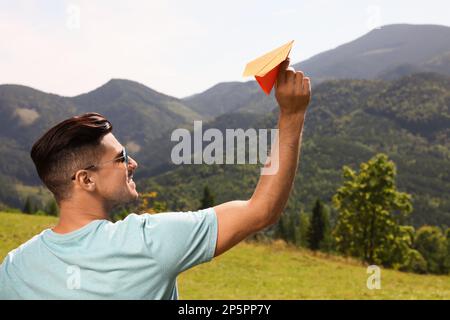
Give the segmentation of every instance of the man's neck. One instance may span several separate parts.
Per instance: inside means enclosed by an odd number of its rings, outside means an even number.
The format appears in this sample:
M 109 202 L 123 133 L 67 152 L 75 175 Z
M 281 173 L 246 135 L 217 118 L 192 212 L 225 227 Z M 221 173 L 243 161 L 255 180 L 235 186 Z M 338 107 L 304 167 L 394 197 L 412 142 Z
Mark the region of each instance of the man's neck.
M 58 223 L 52 230 L 57 233 L 63 234 L 78 230 L 79 229 L 93 221 L 100 220 L 109 219 L 108 210 L 100 203 L 91 199 L 88 201 L 79 199 L 79 201 L 74 200 L 68 201 L 61 201 L 60 206 L 60 217 Z

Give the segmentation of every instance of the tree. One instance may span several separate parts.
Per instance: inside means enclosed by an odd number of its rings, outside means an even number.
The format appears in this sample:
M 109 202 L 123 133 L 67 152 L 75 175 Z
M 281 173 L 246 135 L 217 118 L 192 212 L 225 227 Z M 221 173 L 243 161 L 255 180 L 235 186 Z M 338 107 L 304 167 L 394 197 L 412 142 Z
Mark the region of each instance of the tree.
M 446 232 L 445 232 L 447 244 L 447 254 L 445 262 L 445 267 L 446 265 L 447 270 L 450 270 L 450 228 L 447 228 Z
M 427 272 L 427 263 L 421 253 L 414 249 L 410 249 L 408 252 L 407 257 L 403 264 L 402 265 L 399 269 L 403 271 L 408 271 L 423 274 Z
M 395 164 L 384 154 L 378 154 L 366 163 L 361 163 L 359 174 L 347 166 L 343 166 L 344 183 L 333 197 L 333 203 L 339 214 L 334 232 L 337 250 L 343 253 L 359 257 L 367 262 L 391 266 L 394 253 L 402 252 L 406 254 L 405 250 L 399 250 L 399 246 L 405 248 L 405 242 L 408 238 L 400 224 L 405 220 L 412 211 L 411 195 L 397 191 L 395 182 L 396 172 Z M 405 260 L 407 257 L 397 257 L 396 260 Z
M 423 256 L 427 263 L 427 268 L 428 272 L 440 274 L 445 274 L 449 272 L 449 270 L 446 265 L 447 256 L 448 252 L 447 245 L 447 241 L 446 237 L 442 232 L 440 228 L 435 226 L 422 226 L 417 232 L 414 242 L 414 248 Z
M 274 238 L 283 239 L 285 240 L 287 237 L 286 223 L 284 222 L 285 220 L 285 216 L 283 213 L 278 220 L 275 231 Z
M 299 218 L 292 214 L 284 214 L 285 218 L 286 228 L 287 235 L 286 233 L 286 238 L 285 240 L 290 243 L 295 244 L 296 240 L 296 227 L 298 223 L 297 220 L 297 218 Z
M 57 204 L 54 198 L 52 198 L 47 204 L 46 209 L 47 210 L 45 210 L 48 215 L 54 216 L 58 216 L 59 212 L 59 209 Z
M 137 210 L 141 213 L 151 213 L 149 214 L 159 213 L 167 211 L 167 204 L 163 201 L 157 201 L 158 193 L 154 191 L 145 193 L 141 193 L 139 199 L 139 204 Z M 117 214 L 117 218 L 124 218 L 129 214 L 125 208 L 121 212 Z
M 395 269 L 399 269 L 405 271 L 411 271 L 419 273 L 426 273 L 427 268 L 425 259 L 423 257 L 417 250 L 412 249 L 415 233 L 413 226 L 407 226 L 399 225 L 394 231 L 392 235 L 388 237 L 383 246 L 383 250 L 379 250 L 379 260 L 383 262 L 386 266 L 391 266 Z
M 201 200 L 201 205 L 199 209 L 206 209 L 214 206 L 214 196 L 210 191 L 209 187 L 207 186 L 205 186 L 203 192 L 203 197 Z
M 32 214 L 36 211 L 35 208 L 34 204 L 31 198 L 28 196 L 26 199 L 23 210 L 23 212 L 28 214 Z
M 296 237 L 297 219 L 294 215 L 286 213 L 285 213 L 283 214 L 282 214 L 276 226 L 275 233 L 275 238 L 283 239 L 287 242 L 295 244 L 296 242 Z
M 295 234 L 295 244 L 298 246 L 304 247 L 308 247 L 308 238 L 307 236 L 310 223 L 310 221 L 309 217 L 305 212 L 301 211 L 299 215 L 299 223 L 296 227 Z
M 330 227 L 329 218 L 329 212 L 322 202 L 318 199 L 317 199 L 314 207 L 310 224 L 307 233 L 308 244 L 310 249 L 314 250 L 325 249 L 329 249 L 327 244 L 325 244 L 325 240 L 328 240 L 327 234 L 329 234 Z

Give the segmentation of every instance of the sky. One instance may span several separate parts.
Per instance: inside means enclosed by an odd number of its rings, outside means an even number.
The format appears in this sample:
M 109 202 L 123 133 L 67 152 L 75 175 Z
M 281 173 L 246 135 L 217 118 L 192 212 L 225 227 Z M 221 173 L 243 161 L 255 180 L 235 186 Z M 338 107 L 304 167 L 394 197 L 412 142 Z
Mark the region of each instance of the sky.
M 180 98 L 201 92 L 220 82 L 231 81 L 247 81 L 251 78 L 243 78 L 242 73 L 247 62 L 291 40 L 296 40 L 290 55 L 293 63 L 302 61 L 314 55 L 353 40 L 382 25 L 397 23 L 450 25 L 450 0 L 409 1 L 403 0 L 374 1 L 358 0 L 310 0 L 306 1 L 282 0 L 273 1 L 259 0 L 229 0 L 225 1 L 205 0 L 176 1 L 130 0 L 18 0 L 12 1 L 0 0 L 0 84 L 22 84 L 47 92 L 68 96 L 73 96 L 93 90 L 113 78 L 119 78 L 137 81 L 160 92 Z

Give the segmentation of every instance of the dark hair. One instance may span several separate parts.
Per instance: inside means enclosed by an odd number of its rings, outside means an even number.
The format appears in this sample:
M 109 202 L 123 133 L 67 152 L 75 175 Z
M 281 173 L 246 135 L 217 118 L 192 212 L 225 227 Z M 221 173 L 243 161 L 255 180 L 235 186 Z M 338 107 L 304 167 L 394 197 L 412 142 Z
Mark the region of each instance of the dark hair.
M 91 165 L 100 159 L 104 150 L 99 148 L 101 140 L 104 136 L 112 131 L 112 124 L 103 116 L 97 113 L 86 113 L 81 115 L 70 118 L 61 122 L 47 131 L 40 139 L 36 141 L 31 150 L 31 157 L 36 167 L 39 177 L 47 187 L 54 195 L 58 202 L 71 196 L 72 181 L 71 176 L 78 170 Z

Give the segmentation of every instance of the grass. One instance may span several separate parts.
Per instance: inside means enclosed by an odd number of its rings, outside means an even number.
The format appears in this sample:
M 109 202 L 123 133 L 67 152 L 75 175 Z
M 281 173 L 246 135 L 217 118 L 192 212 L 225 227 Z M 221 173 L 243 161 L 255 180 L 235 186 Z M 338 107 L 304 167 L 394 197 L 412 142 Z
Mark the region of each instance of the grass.
M 25 242 L 45 229 L 56 224 L 57 218 L 48 216 L 40 216 L 15 213 L 8 213 L 0 212 L 0 261 L 2 261 L 9 251 L 16 248 L 21 244 Z
M 267 245 L 248 243 L 242 243 L 234 249 L 208 263 L 189 270 L 179 277 L 180 299 L 450 299 L 450 276 L 420 275 L 385 269 L 381 269 L 381 290 L 369 290 L 366 284 L 368 276 L 366 267 L 358 261 L 335 256 L 327 256 L 323 254 L 315 254 L 309 251 L 278 244 Z
M 450 276 L 420 275 L 385 269 L 381 269 L 381 290 L 369 290 L 366 286 L 367 277 L 366 267 L 358 261 L 341 257 L 313 253 L 307 250 L 290 247 L 281 242 L 276 242 L 271 245 L 250 243 L 243 243 L 212 261 L 189 270 L 180 275 L 178 279 L 178 286 L 181 299 L 450 299 Z M 56 218 L 51 217 L 6 213 L 0 213 L 0 261 L 10 251 L 40 232 L 56 223 Z

